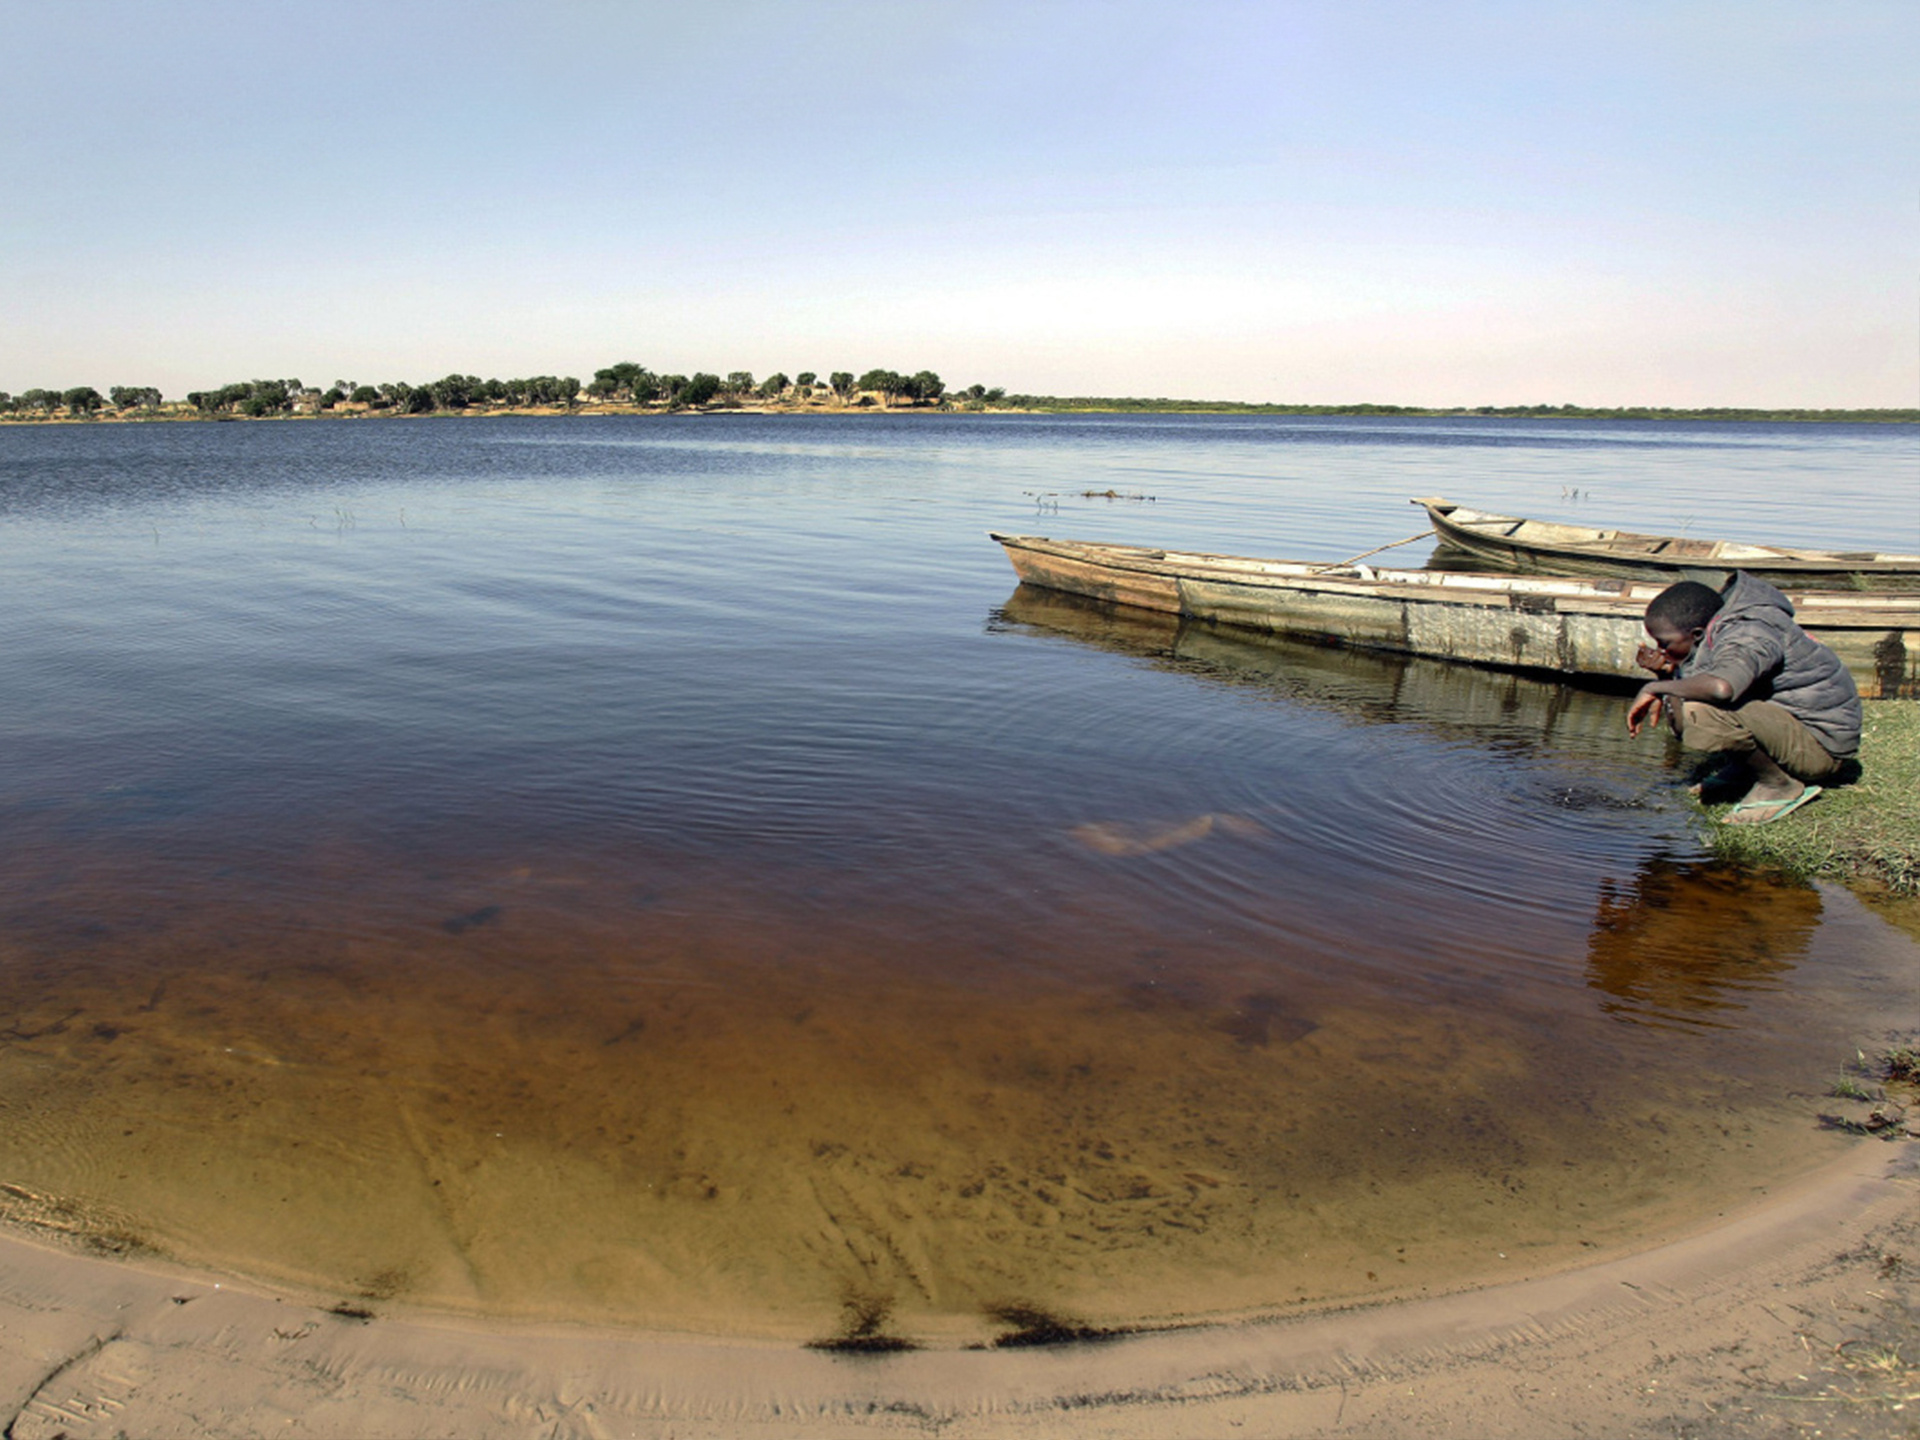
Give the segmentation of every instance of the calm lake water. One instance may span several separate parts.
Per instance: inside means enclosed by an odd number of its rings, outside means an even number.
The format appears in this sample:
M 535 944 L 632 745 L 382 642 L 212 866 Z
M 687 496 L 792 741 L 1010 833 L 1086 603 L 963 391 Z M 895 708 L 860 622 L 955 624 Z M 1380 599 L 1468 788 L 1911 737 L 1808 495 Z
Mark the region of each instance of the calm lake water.
M 1916 433 L 1893 427 L 1162 417 L 726 417 L 0 428 L 0 746 L 0 1219 L 314 1288 L 349 1301 L 819 1337 L 866 1316 L 916 1337 L 982 1338 L 1022 1308 L 1095 1323 L 1256 1310 L 1531 1273 L 1715 1213 L 1836 1152 L 1814 1117 L 1844 1063 L 1914 1010 L 1916 948 L 1840 891 L 1774 884 L 1705 861 L 1662 739 L 1627 740 L 1619 699 L 1507 676 L 1288 645 L 1020 592 L 988 529 L 1333 561 L 1422 528 L 1408 496 L 1692 534 L 1920 551 Z

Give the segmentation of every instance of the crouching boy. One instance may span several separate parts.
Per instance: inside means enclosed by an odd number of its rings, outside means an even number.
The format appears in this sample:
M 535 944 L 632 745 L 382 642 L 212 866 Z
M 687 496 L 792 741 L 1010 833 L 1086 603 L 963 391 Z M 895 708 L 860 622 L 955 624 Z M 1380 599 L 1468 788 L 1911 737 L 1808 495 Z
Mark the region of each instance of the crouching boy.
M 1647 607 L 1644 624 L 1653 644 L 1638 651 L 1637 662 L 1657 675 L 1639 690 L 1626 716 L 1630 735 L 1664 716 L 1685 748 L 1733 757 L 1744 768 L 1752 784 L 1724 820 L 1731 824 L 1768 824 L 1810 801 L 1858 749 L 1862 704 L 1852 677 L 1835 653 L 1806 634 L 1795 621 L 1792 603 L 1773 586 L 1741 571 L 1720 591 L 1690 580 L 1663 590 Z

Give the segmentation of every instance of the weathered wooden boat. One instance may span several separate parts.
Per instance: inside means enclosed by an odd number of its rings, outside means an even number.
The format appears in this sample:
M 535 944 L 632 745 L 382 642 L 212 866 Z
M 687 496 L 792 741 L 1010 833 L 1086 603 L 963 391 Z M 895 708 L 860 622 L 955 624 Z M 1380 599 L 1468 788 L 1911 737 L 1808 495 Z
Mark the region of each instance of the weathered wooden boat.
M 1337 566 L 994 533 L 1022 583 L 1197 619 L 1336 644 L 1619 685 L 1649 678 L 1634 660 L 1644 635 L 1644 608 L 1666 582 L 1387 569 L 1355 564 Z M 1835 650 L 1868 698 L 1920 697 L 1920 594 L 1825 592 L 1788 590 L 1802 627 Z
M 1444 550 L 1449 548 L 1503 568 L 1532 573 L 1589 575 L 1670 582 L 1692 578 L 1717 586 L 1737 568 L 1781 586 L 1823 590 L 1884 590 L 1920 592 L 1920 555 L 1863 551 L 1840 552 L 1648 534 L 1493 514 L 1458 505 L 1441 497 L 1420 497 L 1411 502 L 1426 509 Z

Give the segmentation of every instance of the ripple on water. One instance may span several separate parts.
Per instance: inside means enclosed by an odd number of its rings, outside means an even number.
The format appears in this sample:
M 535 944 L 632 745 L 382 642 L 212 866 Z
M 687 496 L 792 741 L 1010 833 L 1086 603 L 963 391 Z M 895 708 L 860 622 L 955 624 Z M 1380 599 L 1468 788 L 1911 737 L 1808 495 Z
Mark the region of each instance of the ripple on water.
M 17 638 L 0 890 L 0 1212 L 324 1288 L 358 1308 L 398 1303 L 819 1337 L 859 1313 L 932 1337 L 990 1339 L 1023 1314 L 1107 1324 L 1439 1287 L 1566 1261 L 1725 1206 L 1817 1152 L 1796 1087 L 1827 1076 L 1880 1006 L 1911 991 L 1914 958 L 1836 898 L 1703 866 L 1659 741 L 1627 742 L 1617 700 L 1509 676 L 1290 645 L 1016 592 L 981 535 L 1051 491 L 1076 518 L 1160 544 L 1242 533 L 1346 549 L 1380 497 L 1483 484 L 1482 504 L 1525 499 L 1543 464 L 1599 463 L 1588 438 L 1529 446 L 1527 426 L 1429 435 L 1350 424 L 1278 438 L 1256 427 L 1021 425 L 787 428 L 636 426 L 172 427 L 142 448 L 0 496 L 28 543 L 5 591 Z M 1152 507 L 1087 499 L 1108 484 L 1157 493 Z M 48 439 L 63 453 L 130 440 Z

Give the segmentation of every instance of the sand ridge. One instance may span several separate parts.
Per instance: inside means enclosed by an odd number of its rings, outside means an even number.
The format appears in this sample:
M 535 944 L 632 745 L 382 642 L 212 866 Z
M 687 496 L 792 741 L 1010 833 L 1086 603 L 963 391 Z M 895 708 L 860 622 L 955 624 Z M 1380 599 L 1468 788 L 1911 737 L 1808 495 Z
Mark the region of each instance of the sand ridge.
M 535 1327 L 396 1313 L 358 1319 L 299 1297 L 158 1265 L 80 1255 L 21 1237 L 0 1237 L 0 1398 L 12 1440 L 94 1436 L 579 1436 L 940 1434 L 944 1436 L 1527 1435 L 1731 1433 L 1702 1428 L 1745 1393 L 1791 1383 L 1809 1367 L 1816 1333 L 1862 1317 L 1893 1287 L 1900 1264 L 1886 1237 L 1920 1230 L 1920 1149 L 1864 1140 L 1836 1162 L 1691 1235 L 1575 1270 L 1426 1300 L 1022 1350 L 933 1349 L 882 1356 L 833 1355 L 775 1342 Z

